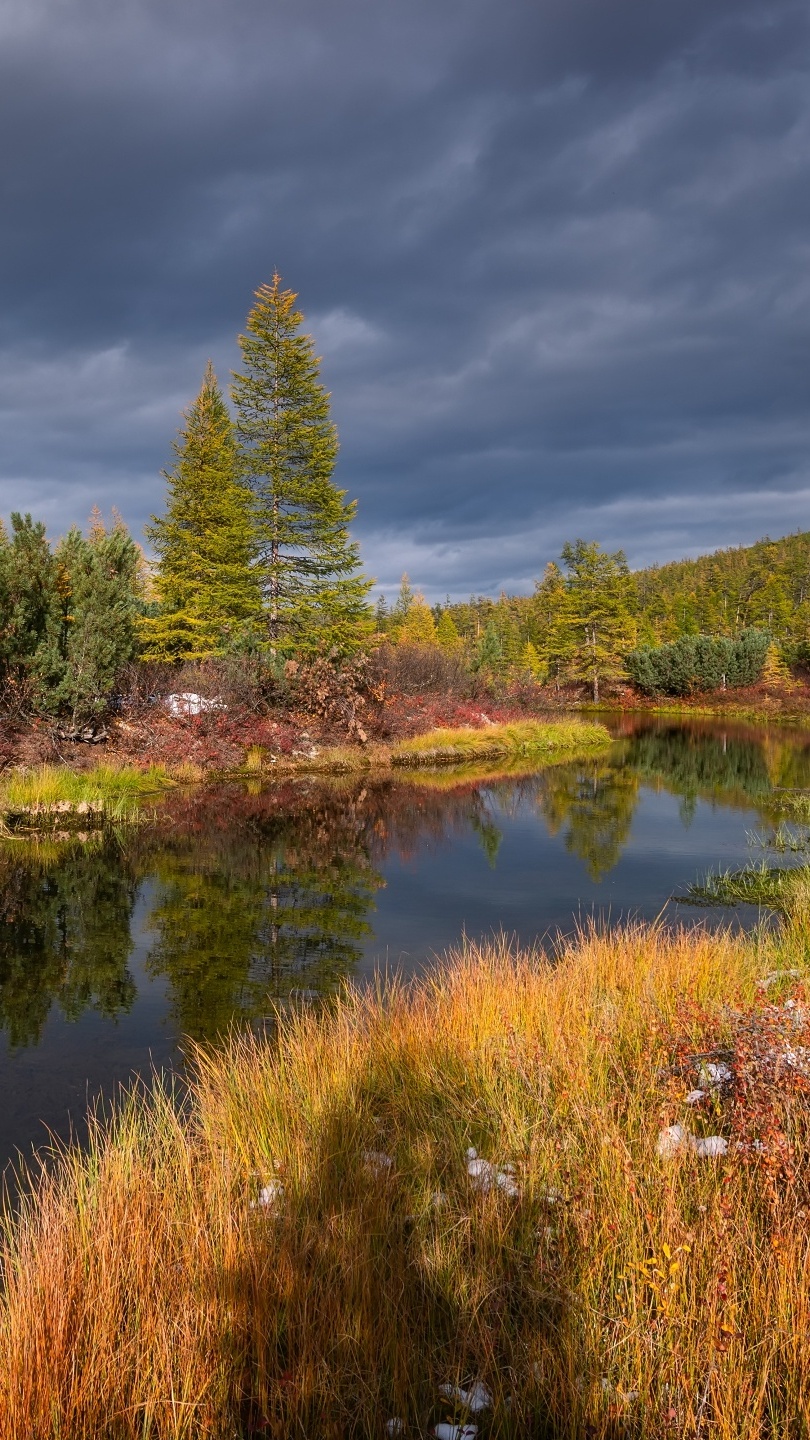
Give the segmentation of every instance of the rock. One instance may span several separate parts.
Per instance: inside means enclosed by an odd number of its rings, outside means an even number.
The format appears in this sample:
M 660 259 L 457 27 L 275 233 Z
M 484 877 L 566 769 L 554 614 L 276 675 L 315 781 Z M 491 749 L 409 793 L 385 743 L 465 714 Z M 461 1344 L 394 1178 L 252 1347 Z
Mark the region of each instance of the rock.
M 725 1083 L 730 1082 L 733 1078 L 733 1072 L 728 1066 L 722 1063 L 705 1062 L 700 1065 L 699 1077 L 700 1084 L 705 1088 L 716 1088 Z
M 725 1137 L 715 1135 L 706 1137 L 690 1137 L 690 1146 L 694 1153 L 702 1158 L 711 1158 L 723 1156 L 728 1152 L 728 1141 Z
M 206 698 L 194 692 L 181 692 L 166 696 L 164 702 L 166 708 L 173 717 L 191 716 L 226 708 L 221 697 Z
M 381 1176 L 387 1174 L 393 1168 L 393 1161 L 392 1157 L 383 1152 L 367 1150 L 363 1152 L 362 1157 L 363 1163 L 366 1169 L 372 1173 Z
M 660 1132 L 656 1145 L 656 1152 L 659 1158 L 666 1160 L 671 1158 L 686 1145 L 688 1137 L 685 1128 L 679 1124 L 675 1124 Z
M 451 1422 L 441 1422 L 434 1427 L 432 1434 L 436 1440 L 474 1440 L 478 1433 L 478 1427 L 472 1423 L 461 1426 Z
M 757 981 L 757 985 L 763 989 L 767 989 L 783 979 L 801 979 L 801 972 L 797 969 L 778 969 L 768 973 L 766 976 Z
M 720 1157 L 728 1152 L 728 1141 L 721 1136 L 696 1137 L 689 1134 L 683 1126 L 676 1124 L 660 1132 L 656 1146 L 656 1152 L 661 1159 L 668 1160 L 681 1150 L 687 1148 L 700 1158 Z
M 478 1156 L 474 1148 L 470 1147 L 467 1152 L 467 1172 L 475 1188 L 485 1194 L 496 1187 L 501 1189 L 511 1198 L 518 1198 L 521 1190 L 513 1177 L 514 1166 L 508 1165 L 499 1167 Z
M 262 1208 L 275 1211 L 284 1196 L 284 1188 L 280 1181 L 272 1180 L 261 1188 L 258 1198 L 255 1202 L 251 1202 L 251 1209 Z
M 439 1393 L 445 1398 L 455 1402 L 472 1413 L 479 1413 L 484 1410 L 491 1409 L 493 1405 L 493 1398 L 487 1387 L 480 1380 L 476 1380 L 468 1391 L 450 1383 L 439 1386 Z

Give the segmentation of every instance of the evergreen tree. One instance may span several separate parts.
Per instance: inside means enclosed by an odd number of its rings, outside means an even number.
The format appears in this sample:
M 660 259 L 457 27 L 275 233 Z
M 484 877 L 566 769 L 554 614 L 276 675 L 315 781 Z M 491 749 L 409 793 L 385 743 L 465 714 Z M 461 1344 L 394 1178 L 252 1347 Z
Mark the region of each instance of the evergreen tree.
M 38 705 L 44 711 L 69 714 L 74 728 L 98 718 L 105 710 L 118 672 L 134 655 L 139 551 L 119 518 L 108 532 L 96 520 L 86 540 L 74 526 L 57 546 L 54 557 L 57 577 L 55 602 L 51 606 L 45 633 L 32 662 Z
M 624 658 L 634 645 L 636 633 L 633 584 L 624 553 L 620 551 L 610 554 L 602 551 L 597 543 L 578 540 L 563 547 L 562 557 L 567 569 L 566 585 L 572 646 L 566 670 L 571 679 L 587 681 L 592 687 L 594 702 L 598 702 L 600 682 L 619 678 L 625 673 Z
M 437 645 L 437 633 L 434 617 L 422 594 L 417 594 L 414 599 L 397 631 L 397 643 L 416 645 Z
M 475 669 L 497 674 L 503 666 L 503 651 L 497 628 L 493 620 L 489 620 L 479 643 L 474 665 Z
M 463 642 L 452 616 L 446 607 L 442 611 L 436 626 L 436 639 L 441 648 L 450 653 L 456 653 L 462 648 Z
M 401 626 L 407 617 L 415 599 L 414 593 L 407 572 L 403 572 L 397 597 L 389 617 L 389 630 L 392 638 L 395 642 Z
M 541 683 L 547 678 L 548 668 L 532 641 L 527 641 L 521 653 L 520 666 L 523 671 L 531 675 L 533 679 Z
M 24 695 L 37 667 L 37 656 L 49 629 L 54 608 L 58 605 L 56 564 L 47 540 L 44 524 L 15 512 L 11 517 L 11 538 L 0 530 L 0 678 L 6 686 Z
M 374 622 L 366 599 L 372 584 L 361 576 L 358 548 L 348 534 L 356 507 L 332 480 L 338 449 L 337 431 L 330 418 L 329 397 L 319 380 L 319 365 L 310 336 L 299 333 L 304 316 L 295 307 L 296 294 L 282 288 L 278 273 L 270 284 L 261 285 L 247 322 L 247 333 L 239 338 L 244 371 L 234 376 L 233 390 L 244 473 L 254 492 L 260 572 L 265 596 L 267 632 L 272 650 L 287 654 L 352 653 L 370 637 Z
M 390 617 L 384 593 L 379 595 L 375 608 L 375 626 L 378 634 L 384 635 L 389 626 Z
M 558 690 L 573 651 L 573 639 L 570 621 L 569 597 L 562 572 L 554 562 L 549 562 L 545 569 L 542 581 L 536 583 L 534 596 L 532 598 L 533 624 L 539 658 Z
M 176 459 L 173 468 L 165 473 L 168 489 L 167 511 L 146 529 L 160 560 L 155 585 L 159 606 L 158 614 L 144 617 L 140 626 L 145 659 L 198 659 L 221 651 L 259 622 L 262 598 L 254 565 L 254 539 L 251 493 L 237 478 L 237 449 L 232 423 L 210 360 L 197 398 L 186 413 L 184 425 L 174 446 Z

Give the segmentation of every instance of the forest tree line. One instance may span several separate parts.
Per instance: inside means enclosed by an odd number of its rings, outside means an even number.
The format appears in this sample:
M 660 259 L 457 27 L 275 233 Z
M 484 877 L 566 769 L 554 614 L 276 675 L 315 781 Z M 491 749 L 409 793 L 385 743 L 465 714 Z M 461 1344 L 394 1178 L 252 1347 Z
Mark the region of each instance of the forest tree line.
M 118 517 L 107 528 L 95 512 L 87 535 L 74 528 L 52 545 L 42 524 L 15 513 L 9 532 L 0 527 L 0 681 L 6 705 L 41 714 L 70 715 L 75 726 L 103 713 L 123 666 L 138 658 L 171 666 L 217 656 L 246 657 L 279 673 L 287 663 L 321 659 L 339 666 L 352 656 L 384 645 L 445 651 L 464 669 L 497 684 L 587 685 L 593 695 L 629 678 L 646 693 L 684 694 L 721 685 L 750 684 L 762 676 L 789 685 L 789 666 L 810 659 L 810 534 L 806 533 L 631 573 L 624 554 L 581 539 L 566 545 L 527 596 L 471 597 L 469 601 L 430 606 L 405 577 L 391 607 L 382 596 L 374 610 L 350 529 L 356 506 L 333 481 L 338 441 L 311 336 L 304 333 L 295 295 L 276 276 L 259 289 L 240 340 L 241 368 L 232 378 L 230 408 L 210 362 L 175 442 L 164 511 L 146 527 L 155 559 L 149 563 Z

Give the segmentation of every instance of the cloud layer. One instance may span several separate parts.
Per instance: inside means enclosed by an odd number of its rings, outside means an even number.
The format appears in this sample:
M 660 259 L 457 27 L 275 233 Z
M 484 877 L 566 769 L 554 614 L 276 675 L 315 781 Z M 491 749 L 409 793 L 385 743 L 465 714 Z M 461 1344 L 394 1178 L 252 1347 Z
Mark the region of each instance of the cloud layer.
M 0 511 L 32 509 L 57 533 L 97 504 L 118 506 L 136 530 L 162 502 L 160 471 L 209 353 L 224 378 L 238 359 L 234 342 L 256 287 L 276 266 L 298 293 L 319 346 L 343 445 L 338 478 L 360 502 L 358 529 L 367 566 L 390 591 L 404 568 L 431 595 L 527 588 L 567 537 L 591 536 L 643 563 L 810 526 L 810 421 L 807 393 L 810 328 L 810 27 L 806 6 L 783 0 L 684 0 L 678 7 L 642 0 L 442 0 L 159 0 L 112 8 L 98 0 L 0 0 L 0 112 L 4 224 L 0 228 Z

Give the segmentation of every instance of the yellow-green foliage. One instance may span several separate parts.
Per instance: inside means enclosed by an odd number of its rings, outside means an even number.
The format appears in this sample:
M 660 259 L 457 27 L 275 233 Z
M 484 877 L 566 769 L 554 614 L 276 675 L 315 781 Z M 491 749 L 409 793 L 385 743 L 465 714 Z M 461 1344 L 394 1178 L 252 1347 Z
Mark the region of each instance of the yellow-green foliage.
M 0 789 L 0 814 L 44 816 L 50 811 L 59 815 L 58 806 L 67 807 L 66 814 L 81 806 L 112 819 L 122 819 L 135 812 L 143 798 L 156 793 L 171 783 L 169 775 L 159 767 L 142 770 L 128 766 L 101 765 L 85 772 L 76 772 L 66 767 L 43 765 L 34 770 L 9 774 Z
M 38 1177 L 6 1233 L 0 1328 L 0 1437 L 84 1440 L 274 1435 L 381 1437 L 388 1418 L 401 1417 L 414 1437 L 465 1409 L 440 1396 L 439 1385 L 482 1380 L 494 1398 L 482 1432 L 493 1437 L 711 1436 L 713 1440 L 800 1435 L 810 1412 L 810 1233 L 803 1208 L 767 1201 L 773 1177 L 732 1146 L 724 1160 L 700 1160 L 689 1147 L 667 1162 L 655 1153 L 659 1128 L 675 1119 L 711 1130 L 720 1114 L 699 1119 L 685 1104 L 686 1077 L 665 1081 L 674 1033 L 702 1049 L 702 1026 L 724 1027 L 754 999 L 757 979 L 779 959 L 773 940 L 746 943 L 701 932 L 675 935 L 639 928 L 607 938 L 582 936 L 550 963 L 542 955 L 511 953 L 505 943 L 459 953 L 411 992 L 401 987 L 349 997 L 329 1012 L 289 1014 L 272 1038 L 235 1038 L 225 1051 L 201 1053 L 187 1105 L 178 1108 L 164 1092 L 128 1102 L 112 1125 L 96 1127 L 88 1154 L 72 1151 Z M 800 1106 L 793 1117 L 791 1161 L 800 1177 L 810 1160 L 807 1118 Z M 468 1171 L 468 1146 L 509 1179 L 482 1189 Z
M 478 728 L 438 729 L 401 742 L 392 749 L 392 763 L 399 765 L 449 763 L 498 756 L 524 757 L 531 756 L 538 760 L 568 758 L 591 753 L 610 744 L 609 732 L 602 725 L 576 722 L 547 722 L 529 720 Z

